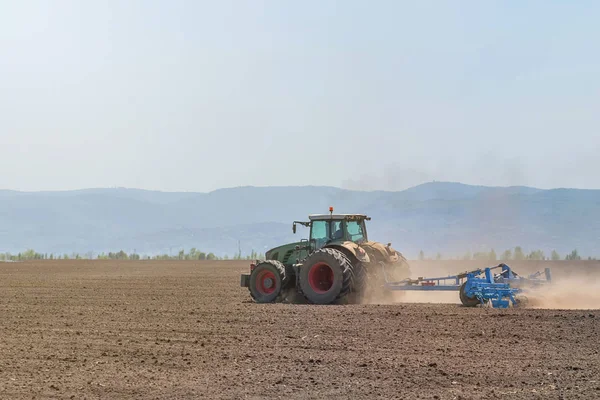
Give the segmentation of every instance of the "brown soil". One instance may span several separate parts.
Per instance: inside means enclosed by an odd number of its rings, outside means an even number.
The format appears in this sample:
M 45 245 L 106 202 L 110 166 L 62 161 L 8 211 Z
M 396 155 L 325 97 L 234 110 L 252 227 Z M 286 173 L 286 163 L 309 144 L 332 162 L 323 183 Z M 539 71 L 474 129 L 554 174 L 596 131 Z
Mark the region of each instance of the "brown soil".
M 411 399 L 567 399 L 600 397 L 600 310 L 490 309 L 466 309 L 457 304 L 417 304 L 320 306 L 279 304 L 263 305 L 251 303 L 247 289 L 239 287 L 239 274 L 247 269 L 246 262 L 141 262 L 67 261 L 0 264 L 0 399 L 74 398 L 79 399 L 170 399 L 179 398 L 236 399 L 367 399 L 388 398 Z

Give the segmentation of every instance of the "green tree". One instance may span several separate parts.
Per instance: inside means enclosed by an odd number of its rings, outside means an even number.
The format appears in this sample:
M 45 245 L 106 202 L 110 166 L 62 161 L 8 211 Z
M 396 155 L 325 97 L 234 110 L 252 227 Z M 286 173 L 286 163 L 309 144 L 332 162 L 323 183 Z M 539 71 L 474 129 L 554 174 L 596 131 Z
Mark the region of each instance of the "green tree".
M 507 261 L 511 260 L 512 258 L 512 252 L 509 248 L 502 253 L 501 259 Z
M 436 255 L 436 260 L 441 260 L 442 258 L 442 254 L 438 252 Z
M 527 257 L 527 259 L 532 260 L 545 260 L 545 256 L 542 250 L 536 250 L 531 252 L 530 253 Z
M 212 253 L 208 253 L 208 255 L 206 257 L 207 260 L 215 260 L 216 258 L 216 256 L 211 252 Z
M 205 260 L 206 258 L 206 253 L 203 252 L 195 248 L 192 248 L 189 253 L 189 259 L 194 260 Z
M 419 260 L 423 260 L 425 259 L 425 255 L 422 249 L 419 253 Z
M 551 254 L 551 260 L 556 261 L 560 260 L 561 258 L 559 253 L 555 250 L 553 250 Z
M 470 260 L 472 259 L 472 255 L 470 251 L 464 254 L 462 258 L 464 259 L 462 260 Z
M 565 257 L 565 260 L 581 260 L 581 256 L 579 255 L 577 250 L 575 248 L 572 252 Z
M 116 253 L 112 252 L 109 252 L 107 256 L 108 259 L 119 260 L 127 259 L 129 258 L 127 254 L 122 250 L 120 250 L 120 251 Z M 101 256 L 98 257 L 101 258 Z
M 497 255 L 494 249 L 492 249 L 489 254 L 489 260 L 494 261 L 498 260 L 497 259 Z
M 524 252 L 520 246 L 516 246 L 514 252 L 514 260 L 524 260 L 525 258 Z
M 24 260 L 32 260 L 38 258 L 35 256 L 37 256 L 36 252 L 32 249 L 28 249 L 24 252 L 19 254 L 19 259 Z

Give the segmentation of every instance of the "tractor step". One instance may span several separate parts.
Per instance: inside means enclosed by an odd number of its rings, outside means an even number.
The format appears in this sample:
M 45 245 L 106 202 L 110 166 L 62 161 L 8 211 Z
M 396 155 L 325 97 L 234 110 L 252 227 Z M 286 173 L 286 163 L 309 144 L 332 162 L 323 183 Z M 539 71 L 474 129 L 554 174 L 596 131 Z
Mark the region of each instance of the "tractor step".
M 240 281 L 241 287 L 249 287 L 250 275 L 251 274 L 241 274 L 241 283 Z

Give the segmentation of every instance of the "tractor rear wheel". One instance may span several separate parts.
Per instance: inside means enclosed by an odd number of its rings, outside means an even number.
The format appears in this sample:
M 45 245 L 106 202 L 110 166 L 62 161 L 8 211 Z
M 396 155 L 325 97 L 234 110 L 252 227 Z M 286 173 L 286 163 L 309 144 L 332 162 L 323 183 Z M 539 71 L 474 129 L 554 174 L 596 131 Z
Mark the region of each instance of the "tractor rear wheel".
M 249 290 L 252 297 L 257 303 L 270 303 L 280 301 L 288 282 L 284 265 L 278 261 L 272 260 L 265 260 L 256 265 L 250 276 L 249 283 Z
M 465 289 L 466 284 L 466 280 L 460 287 L 459 292 L 459 296 L 462 304 L 466 307 L 474 307 L 481 303 L 480 302 L 477 298 L 475 298 L 467 296 Z
M 340 250 L 329 248 L 323 248 L 316 251 L 307 257 L 300 269 L 299 274 L 299 289 L 308 301 L 315 304 L 329 304 L 337 301 L 346 295 L 350 291 L 352 282 L 353 271 L 353 267 L 349 259 Z

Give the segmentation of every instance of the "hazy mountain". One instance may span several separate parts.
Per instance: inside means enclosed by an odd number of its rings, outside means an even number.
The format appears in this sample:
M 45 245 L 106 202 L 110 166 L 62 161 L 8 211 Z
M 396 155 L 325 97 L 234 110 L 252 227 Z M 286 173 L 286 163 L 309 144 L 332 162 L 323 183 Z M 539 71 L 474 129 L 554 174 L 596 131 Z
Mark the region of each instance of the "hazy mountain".
M 243 252 L 257 251 L 306 236 L 307 232 L 300 230 L 297 236 L 292 235 L 291 221 L 305 219 L 311 213 L 326 213 L 331 204 L 339 213 L 366 213 L 373 217 L 369 227 L 371 238 L 391 243 L 411 257 L 421 249 L 428 253 L 461 254 L 468 250 L 475 251 L 494 249 L 498 252 L 519 245 L 529 250 L 539 248 L 549 253 L 553 248 L 564 254 L 576 247 L 582 255 L 598 255 L 597 246 L 600 235 L 600 190 L 553 189 L 545 190 L 526 187 L 486 187 L 443 182 L 431 182 L 399 192 L 366 192 L 345 190 L 332 187 L 244 187 L 223 189 L 208 193 L 172 193 L 131 189 L 93 189 L 59 192 L 32 192 L 0 191 L 0 251 L 18 252 L 30 247 L 42 252 L 76 252 L 120 250 L 148 253 L 176 251 L 193 247 L 219 254 L 234 254 L 240 242 Z

